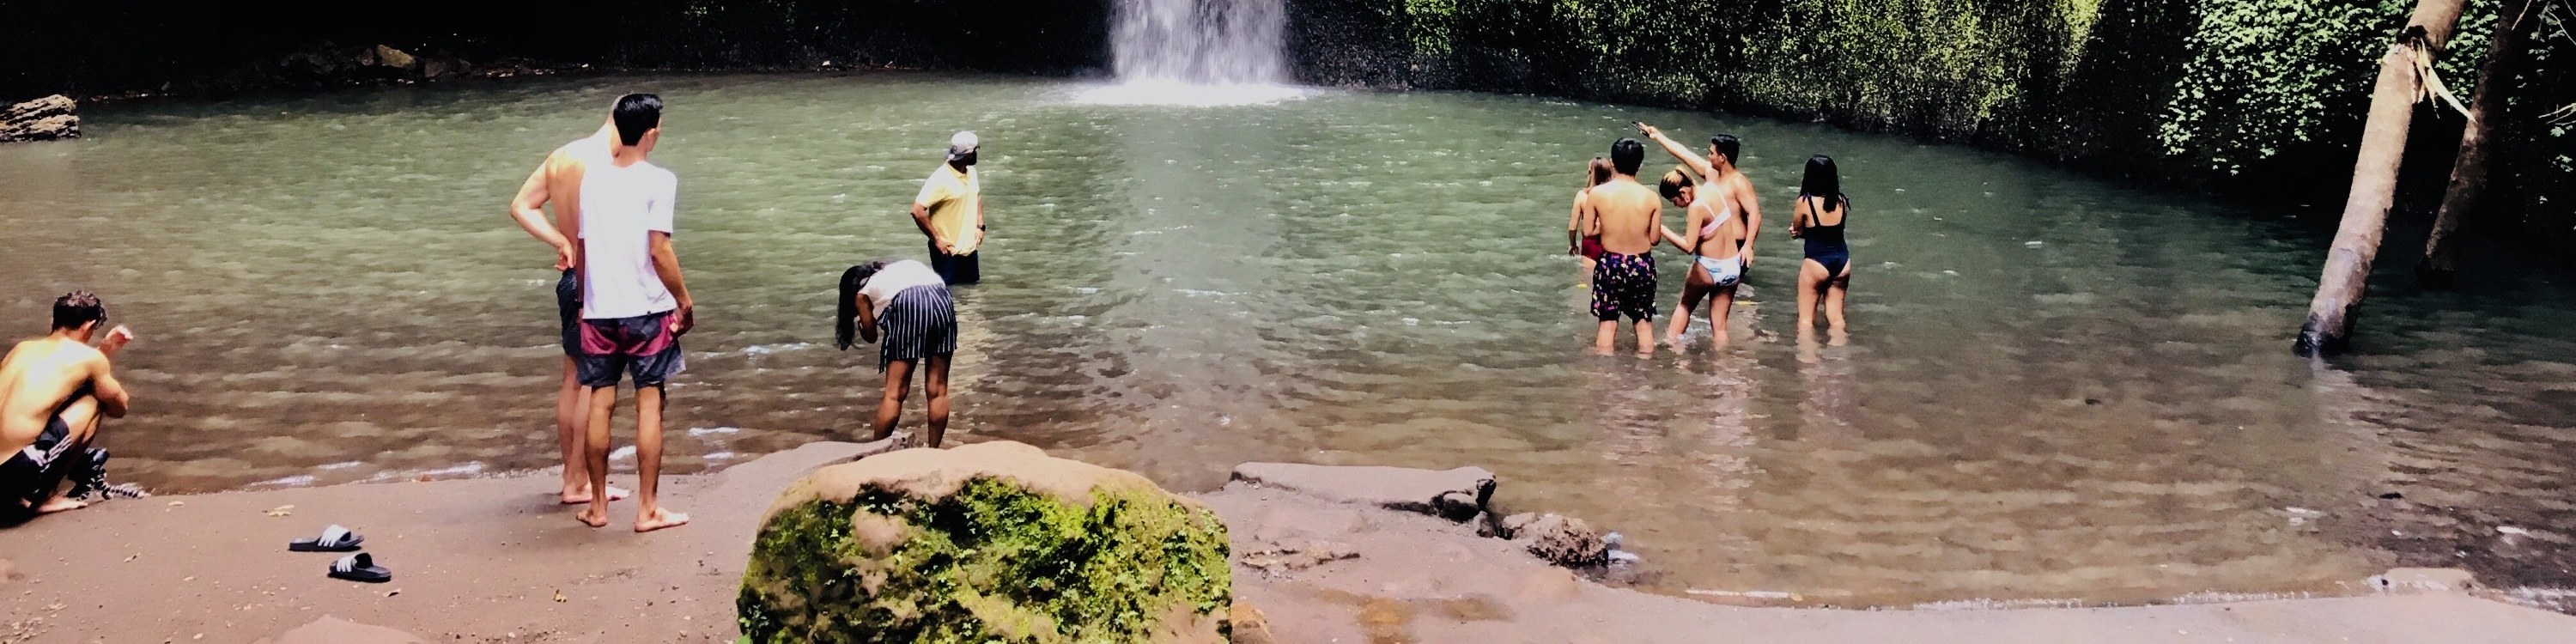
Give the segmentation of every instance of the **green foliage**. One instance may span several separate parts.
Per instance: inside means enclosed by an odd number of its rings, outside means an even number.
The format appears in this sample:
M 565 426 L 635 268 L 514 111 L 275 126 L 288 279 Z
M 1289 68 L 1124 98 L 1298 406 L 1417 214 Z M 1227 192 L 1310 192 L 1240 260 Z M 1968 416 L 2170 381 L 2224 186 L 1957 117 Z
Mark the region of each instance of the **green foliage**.
M 1002 479 L 978 478 L 947 498 L 929 502 L 870 487 L 848 503 L 814 501 L 777 514 L 759 533 L 737 603 L 740 626 L 751 642 L 1093 642 L 1146 640 L 1176 606 L 1198 616 L 1225 609 L 1231 603 L 1226 529 L 1209 511 L 1193 509 L 1147 491 L 1100 490 L 1088 508 L 1031 492 Z M 880 556 L 872 556 L 855 517 L 907 526 L 902 540 Z
M 2190 56 L 2157 135 L 2168 152 L 2206 169 L 2236 173 L 2298 147 L 2353 148 L 2380 60 L 2406 22 L 2417 0 L 2199 0 L 2200 26 L 2186 41 Z M 2498 9 L 2499 0 L 2471 0 L 2437 64 L 2437 73 L 2463 103 L 2468 100 Z

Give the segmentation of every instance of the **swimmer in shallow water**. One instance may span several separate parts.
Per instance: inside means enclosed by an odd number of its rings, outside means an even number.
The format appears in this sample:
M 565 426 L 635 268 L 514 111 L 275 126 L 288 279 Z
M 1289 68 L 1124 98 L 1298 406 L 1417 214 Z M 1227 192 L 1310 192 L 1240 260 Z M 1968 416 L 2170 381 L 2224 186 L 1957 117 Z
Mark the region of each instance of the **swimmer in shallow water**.
M 1568 254 L 1581 257 L 1582 274 L 1587 282 L 1603 250 L 1598 235 L 1584 233 L 1592 228 L 1591 223 L 1593 216 L 1588 200 L 1591 188 L 1610 180 L 1613 169 L 1608 159 L 1596 156 L 1587 165 L 1586 186 L 1575 193 L 1567 231 L 1569 245 Z
M 1677 351 L 1681 349 L 1681 332 L 1686 329 L 1692 305 L 1703 298 L 1707 299 L 1714 346 L 1728 345 L 1731 307 L 1743 275 L 1740 242 L 1743 236 L 1742 220 L 1726 210 L 1713 205 L 1725 197 L 1709 198 L 1703 184 L 1694 184 L 1683 169 L 1677 168 L 1666 173 L 1659 182 L 1659 194 L 1686 211 L 1684 232 L 1678 233 L 1667 227 L 1660 230 L 1664 240 L 1691 254 L 1692 260 L 1685 282 L 1680 310 L 1676 313 L 1668 341 Z
M 1831 335 L 1838 336 L 1846 333 L 1845 303 L 1851 276 L 1851 260 L 1845 235 L 1850 201 L 1839 189 L 1838 170 L 1830 156 L 1818 154 L 1808 159 L 1791 229 L 1791 237 L 1804 239 L 1804 255 L 1799 279 L 1798 322 L 1802 337 L 1814 327 L 1813 315 L 1821 308 Z
M 1599 321 L 1596 333 L 1596 350 L 1607 355 L 1614 346 L 1618 319 L 1625 316 L 1634 323 L 1640 357 L 1651 355 L 1657 343 L 1654 334 L 1656 268 L 1650 251 L 1661 241 L 1661 213 L 1657 195 L 1634 179 L 1644 156 L 1643 143 L 1624 138 L 1612 144 L 1610 157 L 1614 170 L 1611 179 L 1589 189 L 1587 199 L 1595 215 L 1587 233 L 1599 236 L 1604 249 L 1593 274 L 1591 311 Z

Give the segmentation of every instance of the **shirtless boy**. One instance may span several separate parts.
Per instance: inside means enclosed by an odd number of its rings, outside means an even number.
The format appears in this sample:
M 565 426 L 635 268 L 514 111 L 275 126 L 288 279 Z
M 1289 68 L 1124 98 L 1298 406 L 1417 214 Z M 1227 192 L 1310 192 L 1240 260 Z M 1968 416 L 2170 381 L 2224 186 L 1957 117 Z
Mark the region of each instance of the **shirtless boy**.
M 1595 215 L 1587 233 L 1598 235 L 1603 249 L 1594 272 L 1591 310 L 1598 320 L 1596 350 L 1605 354 L 1613 350 L 1619 317 L 1625 316 L 1633 322 L 1640 357 L 1651 355 L 1656 344 L 1654 333 L 1656 270 L 1650 251 L 1662 240 L 1661 203 L 1656 191 L 1637 182 L 1635 175 L 1642 163 L 1645 147 L 1635 139 L 1622 138 L 1610 147 L 1613 175 L 1610 180 L 1590 189 L 1585 199 Z
M 511 205 L 512 218 L 531 236 L 549 245 L 555 252 L 554 268 L 561 274 L 555 288 L 559 314 L 563 374 L 557 394 L 555 421 L 563 465 L 560 502 L 567 505 L 588 504 L 592 499 L 582 445 L 587 425 L 587 390 L 579 384 L 576 367 L 578 314 L 582 300 L 576 270 L 579 264 L 578 231 L 581 181 L 588 166 L 608 160 L 618 140 L 611 120 L 589 137 L 570 142 L 552 151 L 523 184 Z M 610 487 L 610 500 L 626 499 L 627 491 Z M 550 223 L 544 209 L 551 204 L 555 212 Z
M 0 448 L 8 449 L 6 461 L 0 461 L 0 514 L 49 514 L 87 506 L 57 490 L 65 479 L 100 465 L 91 461 L 89 447 L 94 441 L 101 416 L 123 418 L 129 409 L 130 395 L 111 373 L 109 359 L 134 338 L 124 326 L 109 330 L 94 349 L 89 343 L 107 318 L 104 304 L 91 292 L 77 291 L 58 298 L 53 307 L 52 326 L 47 337 L 19 342 L 0 361 Z

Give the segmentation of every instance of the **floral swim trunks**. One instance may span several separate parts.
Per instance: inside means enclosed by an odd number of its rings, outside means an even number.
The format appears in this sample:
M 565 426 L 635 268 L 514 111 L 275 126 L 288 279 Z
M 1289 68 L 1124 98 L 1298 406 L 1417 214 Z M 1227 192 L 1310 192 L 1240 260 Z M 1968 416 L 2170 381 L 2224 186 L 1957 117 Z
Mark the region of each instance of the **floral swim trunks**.
M 1638 321 L 1650 320 L 1657 315 L 1654 302 L 1656 270 L 1651 253 L 1628 255 L 1604 252 L 1599 258 L 1594 272 L 1591 310 L 1598 320 L 1606 322 L 1615 320 L 1622 315 Z

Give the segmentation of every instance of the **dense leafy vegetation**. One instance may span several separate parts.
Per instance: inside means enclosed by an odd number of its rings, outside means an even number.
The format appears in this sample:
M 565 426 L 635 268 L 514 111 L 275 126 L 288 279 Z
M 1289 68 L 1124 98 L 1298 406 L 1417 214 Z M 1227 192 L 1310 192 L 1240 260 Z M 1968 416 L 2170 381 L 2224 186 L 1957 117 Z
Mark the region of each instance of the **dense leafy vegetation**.
M 1211 513 L 1176 503 L 1158 492 L 1101 488 L 1087 507 L 1033 492 L 1005 480 L 980 477 L 946 498 L 928 501 L 872 487 L 845 503 L 817 499 L 773 516 L 757 536 L 737 604 L 741 629 L 752 642 L 1136 642 L 1149 640 L 1174 607 L 1202 616 L 1227 609 L 1232 598 L 1225 526 Z M 895 543 L 878 543 L 888 526 L 895 529 Z

